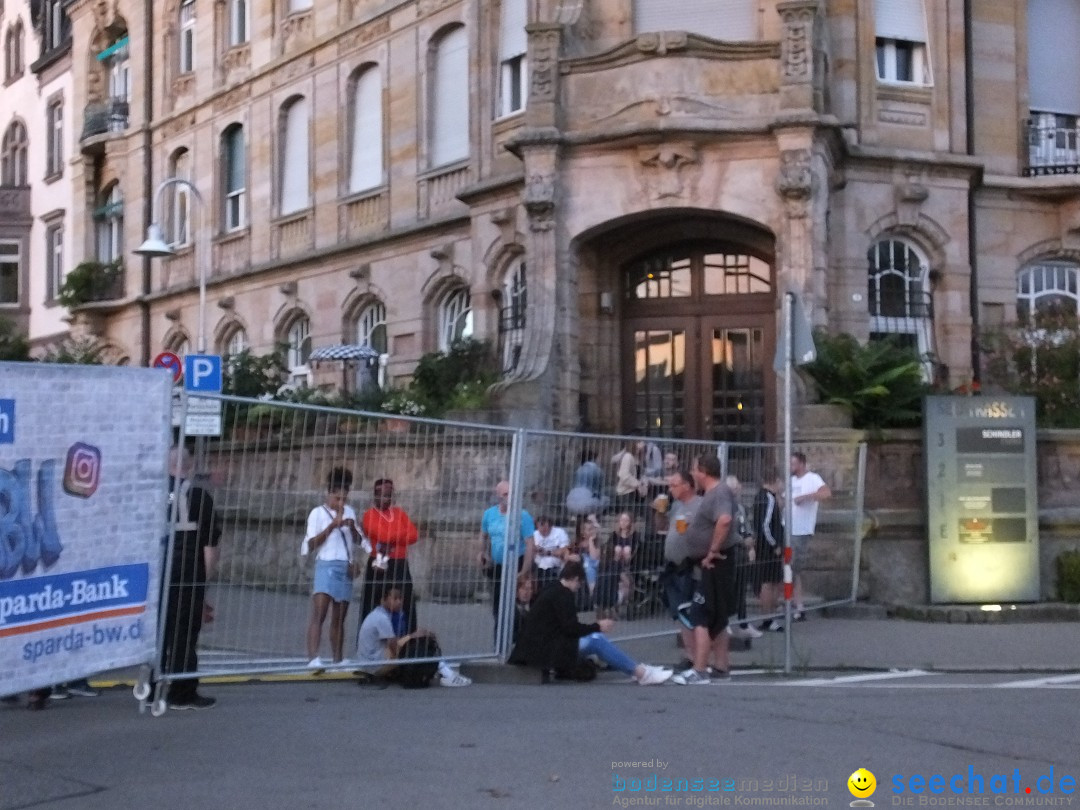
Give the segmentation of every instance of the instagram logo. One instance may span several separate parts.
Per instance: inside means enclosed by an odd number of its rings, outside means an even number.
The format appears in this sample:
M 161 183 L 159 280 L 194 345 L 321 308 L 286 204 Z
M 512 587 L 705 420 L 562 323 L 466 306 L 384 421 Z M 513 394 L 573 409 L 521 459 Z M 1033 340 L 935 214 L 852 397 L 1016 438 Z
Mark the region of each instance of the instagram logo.
M 71 495 L 84 498 L 88 498 L 94 494 L 99 484 L 101 457 L 100 451 L 97 447 L 80 442 L 75 442 L 68 451 L 63 482 L 63 490 Z

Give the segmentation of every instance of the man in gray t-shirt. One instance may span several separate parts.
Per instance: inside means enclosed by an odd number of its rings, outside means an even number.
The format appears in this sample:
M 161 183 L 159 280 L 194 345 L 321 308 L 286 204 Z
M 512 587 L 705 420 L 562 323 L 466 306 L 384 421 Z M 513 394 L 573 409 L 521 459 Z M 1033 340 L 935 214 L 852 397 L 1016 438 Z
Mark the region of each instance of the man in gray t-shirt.
M 714 486 L 706 490 L 704 495 L 699 498 L 700 502 L 686 532 L 686 542 L 688 554 L 693 559 L 702 560 L 710 550 L 717 524 L 722 516 L 733 517 L 735 509 L 734 495 L 724 482 L 716 481 Z M 720 548 L 721 553 L 739 543 L 736 521 L 732 520 L 728 525 L 727 534 Z

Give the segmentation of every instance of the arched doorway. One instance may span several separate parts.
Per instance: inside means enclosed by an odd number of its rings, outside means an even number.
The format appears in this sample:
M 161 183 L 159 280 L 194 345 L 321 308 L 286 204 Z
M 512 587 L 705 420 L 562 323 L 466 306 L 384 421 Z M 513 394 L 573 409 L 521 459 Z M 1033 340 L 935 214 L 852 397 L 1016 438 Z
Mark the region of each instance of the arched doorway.
M 738 442 L 762 442 L 775 436 L 775 376 L 771 370 L 776 338 L 774 276 L 771 259 L 741 244 L 714 240 L 685 241 L 639 255 L 622 265 L 622 396 L 624 428 L 657 437 L 694 438 Z

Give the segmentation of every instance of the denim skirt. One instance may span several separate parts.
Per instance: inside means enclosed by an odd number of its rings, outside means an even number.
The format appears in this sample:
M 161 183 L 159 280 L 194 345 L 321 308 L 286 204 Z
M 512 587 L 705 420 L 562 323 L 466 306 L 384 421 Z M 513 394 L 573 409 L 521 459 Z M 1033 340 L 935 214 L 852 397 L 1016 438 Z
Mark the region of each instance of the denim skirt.
M 339 560 L 316 560 L 313 593 L 323 593 L 329 595 L 332 600 L 339 602 L 347 602 L 352 599 L 353 583 L 348 574 L 348 562 Z

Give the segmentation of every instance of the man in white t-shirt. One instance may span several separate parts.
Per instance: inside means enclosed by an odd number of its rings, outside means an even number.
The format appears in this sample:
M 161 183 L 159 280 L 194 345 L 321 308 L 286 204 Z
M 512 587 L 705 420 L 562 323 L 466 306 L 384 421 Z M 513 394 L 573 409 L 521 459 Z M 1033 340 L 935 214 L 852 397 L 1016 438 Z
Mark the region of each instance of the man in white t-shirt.
M 831 497 L 831 489 L 817 473 L 808 470 L 805 453 L 794 452 L 790 460 L 792 500 L 792 524 L 790 532 L 790 539 L 792 551 L 792 567 L 794 579 L 795 620 L 802 620 L 804 608 L 801 580 L 801 571 L 805 565 L 810 541 L 815 531 L 818 503 Z
M 537 528 L 533 535 L 534 547 L 534 563 L 536 568 L 537 594 L 547 586 L 558 581 L 560 571 L 569 551 L 569 537 L 564 529 L 553 525 L 552 519 L 544 514 L 537 518 Z

